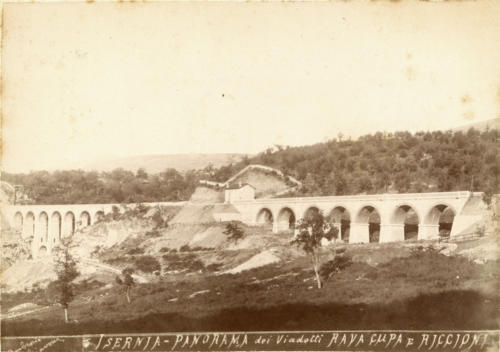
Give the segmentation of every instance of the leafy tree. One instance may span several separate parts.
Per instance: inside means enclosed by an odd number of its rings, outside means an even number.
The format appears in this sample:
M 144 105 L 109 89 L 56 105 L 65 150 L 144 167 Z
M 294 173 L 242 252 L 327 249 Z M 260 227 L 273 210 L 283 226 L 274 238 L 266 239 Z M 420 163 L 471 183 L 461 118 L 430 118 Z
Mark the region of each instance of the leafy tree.
M 332 224 L 321 212 L 316 212 L 302 219 L 300 219 L 296 228 L 298 232 L 292 242 L 292 245 L 296 245 L 311 257 L 313 267 L 317 283 L 318 289 L 322 289 L 322 280 L 319 272 L 321 263 L 320 257 L 321 243 L 323 239 L 330 241 L 338 238 L 339 229 Z
M 132 288 L 135 284 L 135 282 L 132 276 L 133 272 L 133 268 L 126 268 L 122 270 L 122 277 L 118 276 L 116 276 L 116 281 L 117 283 L 125 288 L 124 290 L 125 292 L 128 304 L 130 304 L 131 303 L 130 294 Z
M 69 323 L 68 312 L 69 304 L 72 302 L 75 296 L 73 282 L 80 274 L 77 269 L 77 264 L 74 258 L 70 252 L 71 239 L 69 238 L 62 239 L 61 246 L 56 247 L 55 251 L 56 253 L 54 261 L 54 269 L 58 278 L 52 283 L 52 286 L 56 292 L 57 302 L 64 308 L 65 322 Z
M 222 232 L 227 236 L 230 241 L 234 241 L 235 243 L 244 236 L 244 231 L 240 228 L 236 222 L 231 222 L 227 223 L 225 231 Z

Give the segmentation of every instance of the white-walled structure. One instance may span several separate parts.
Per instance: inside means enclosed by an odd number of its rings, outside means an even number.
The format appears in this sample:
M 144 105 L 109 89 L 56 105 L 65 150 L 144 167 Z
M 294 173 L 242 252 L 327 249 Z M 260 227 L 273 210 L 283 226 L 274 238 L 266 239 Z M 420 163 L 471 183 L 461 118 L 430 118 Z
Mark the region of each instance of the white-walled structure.
M 225 203 L 232 203 L 244 201 L 251 201 L 255 199 L 255 188 L 249 184 L 239 185 L 234 187 L 230 187 L 225 190 Z

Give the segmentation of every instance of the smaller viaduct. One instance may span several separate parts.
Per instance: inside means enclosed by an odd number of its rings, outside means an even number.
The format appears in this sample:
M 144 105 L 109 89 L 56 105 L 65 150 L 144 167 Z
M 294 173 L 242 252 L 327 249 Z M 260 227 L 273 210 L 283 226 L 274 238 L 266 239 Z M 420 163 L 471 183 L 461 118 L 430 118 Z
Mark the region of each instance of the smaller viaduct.
M 50 253 L 62 237 L 71 236 L 77 231 L 91 225 L 100 220 L 107 214 L 112 212 L 114 207 L 118 207 L 122 213 L 125 207 L 120 204 L 65 204 L 61 205 L 16 205 L 4 206 L 2 210 L 5 214 L 13 229 L 22 234 L 23 239 L 33 237 L 32 248 L 33 257 L 46 253 Z M 186 202 L 159 202 L 157 203 L 142 203 L 148 206 L 182 206 Z
M 404 241 L 407 237 L 407 229 L 410 224 L 415 239 L 422 240 L 435 238 L 439 236 L 443 215 L 446 211 L 451 222 L 447 230 L 452 237 L 460 234 L 470 226 L 483 220 L 483 213 L 477 209 L 485 209 L 482 192 L 439 192 L 435 193 L 387 194 L 340 196 L 254 199 L 252 195 L 246 198 L 227 201 L 236 210 L 223 214 L 214 214 L 214 221 L 238 220 L 251 225 L 272 226 L 273 232 L 293 231 L 297 221 L 312 212 L 320 211 L 331 217 L 340 231 L 342 239 L 350 243 L 367 243 L 372 241 L 372 234 L 377 233 L 376 242 Z M 22 234 L 24 238 L 33 238 L 32 251 L 34 257 L 41 255 L 45 252 L 50 253 L 62 237 L 71 235 L 77 230 L 93 224 L 106 214 L 112 212 L 113 206 L 123 207 L 118 204 L 70 204 L 66 205 L 17 205 L 5 206 L 2 210 L 13 228 Z M 149 206 L 181 206 L 195 203 L 183 202 L 162 202 L 158 203 L 144 203 Z

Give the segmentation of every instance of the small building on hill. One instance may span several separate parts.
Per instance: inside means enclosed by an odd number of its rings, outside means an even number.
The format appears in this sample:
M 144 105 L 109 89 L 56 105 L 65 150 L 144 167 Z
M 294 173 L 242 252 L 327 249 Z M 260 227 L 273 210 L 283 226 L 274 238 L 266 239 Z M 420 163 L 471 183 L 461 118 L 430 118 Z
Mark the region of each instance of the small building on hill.
M 222 193 L 226 203 L 232 200 L 242 200 L 264 198 L 270 198 L 278 196 L 297 189 L 301 187 L 301 183 L 292 177 L 285 175 L 280 171 L 267 166 L 254 164 L 245 167 L 225 182 L 217 182 L 204 180 L 200 180 L 200 187 L 209 188 Z M 254 189 L 253 191 L 246 187 L 238 187 L 247 185 Z M 195 192 L 197 198 L 199 194 Z
M 231 203 L 235 201 L 239 201 L 254 200 L 255 198 L 255 187 L 247 183 L 244 184 L 240 183 L 236 185 L 229 185 L 225 190 L 225 203 Z

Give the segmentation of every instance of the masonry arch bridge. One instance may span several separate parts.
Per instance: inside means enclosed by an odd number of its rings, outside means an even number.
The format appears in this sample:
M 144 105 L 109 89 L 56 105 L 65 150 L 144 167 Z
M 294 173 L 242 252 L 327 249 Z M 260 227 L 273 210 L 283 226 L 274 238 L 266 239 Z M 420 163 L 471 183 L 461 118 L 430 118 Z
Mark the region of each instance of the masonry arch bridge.
M 438 192 L 434 193 L 388 194 L 345 196 L 320 197 L 279 198 L 238 201 L 231 202 L 239 212 L 240 218 L 244 223 L 272 227 L 274 233 L 286 231 L 293 231 L 298 220 L 320 211 L 325 215 L 331 218 L 333 222 L 339 229 L 341 239 L 348 243 L 389 242 L 411 240 L 420 240 L 459 235 L 467 227 L 472 223 L 480 220 L 480 216 L 469 215 L 462 211 L 467 203 L 475 199 L 483 199 L 483 192 Z
M 113 207 L 123 208 L 121 204 L 68 204 L 64 205 L 15 205 L 5 206 L 1 209 L 5 214 L 12 228 L 17 232 L 25 239 L 32 238 L 32 255 L 34 258 L 50 254 L 63 238 L 68 236 L 72 236 L 76 231 L 80 231 L 91 225 L 104 219 L 105 214 L 112 212 Z M 182 206 L 186 202 L 159 202 L 157 203 L 143 203 L 149 206 Z

